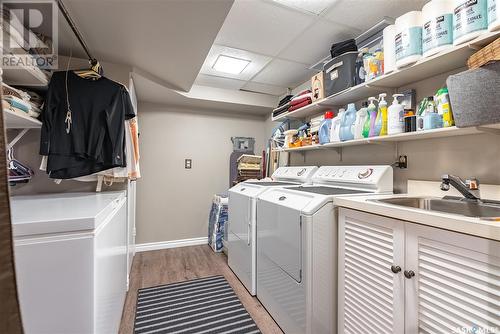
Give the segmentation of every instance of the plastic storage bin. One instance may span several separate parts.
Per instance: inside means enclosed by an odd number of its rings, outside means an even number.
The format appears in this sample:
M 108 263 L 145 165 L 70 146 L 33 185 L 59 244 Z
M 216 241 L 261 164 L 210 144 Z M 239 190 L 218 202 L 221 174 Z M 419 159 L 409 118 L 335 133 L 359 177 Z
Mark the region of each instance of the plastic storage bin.
M 447 82 L 455 123 L 457 127 L 467 127 L 498 123 L 500 123 L 500 114 L 497 109 L 500 104 L 500 95 L 498 94 L 500 85 L 500 62 L 496 62 L 477 69 L 470 70 L 454 75 L 448 77 Z
M 323 69 L 324 75 L 324 82 L 325 96 L 329 96 L 342 91 L 355 85 L 355 77 L 356 73 L 355 68 L 356 59 L 358 55 L 357 51 L 352 52 L 348 52 L 334 58 L 324 65 Z
M 251 137 L 233 137 L 231 138 L 233 145 L 233 151 L 236 152 L 253 152 L 254 150 L 255 139 Z

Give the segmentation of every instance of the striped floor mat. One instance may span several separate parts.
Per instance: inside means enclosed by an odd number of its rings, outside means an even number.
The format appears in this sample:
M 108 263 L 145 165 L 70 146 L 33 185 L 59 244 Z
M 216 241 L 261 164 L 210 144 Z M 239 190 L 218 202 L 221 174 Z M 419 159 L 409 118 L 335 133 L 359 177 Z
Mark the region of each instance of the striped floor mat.
M 147 288 L 139 289 L 134 330 L 135 334 L 159 333 L 180 334 L 220 334 L 224 333 L 239 334 L 248 334 L 261 333 L 255 323 L 239 300 L 235 293 L 223 276 L 214 276 L 182 282 Z

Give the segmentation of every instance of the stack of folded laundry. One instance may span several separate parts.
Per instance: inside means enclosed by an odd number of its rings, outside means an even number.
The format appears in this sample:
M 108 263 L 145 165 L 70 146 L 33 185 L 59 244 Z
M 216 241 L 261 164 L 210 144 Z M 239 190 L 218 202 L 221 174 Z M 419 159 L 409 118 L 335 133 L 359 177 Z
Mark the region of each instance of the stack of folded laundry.
M 29 93 L 25 91 L 18 89 L 12 87 L 2 82 L 2 108 L 6 109 L 10 109 L 12 111 L 26 114 L 32 117 L 37 118 L 40 114 L 43 101 L 41 96 L 34 92 Z
M 293 95 L 288 95 L 281 99 L 280 101 L 277 108 L 274 109 L 272 114 L 274 118 L 275 117 L 288 111 L 288 109 L 290 106 L 290 101 L 293 97 Z
M 290 112 L 299 109 L 308 105 L 312 103 L 312 94 L 311 90 L 305 90 L 295 95 L 290 101 L 290 106 L 288 110 Z

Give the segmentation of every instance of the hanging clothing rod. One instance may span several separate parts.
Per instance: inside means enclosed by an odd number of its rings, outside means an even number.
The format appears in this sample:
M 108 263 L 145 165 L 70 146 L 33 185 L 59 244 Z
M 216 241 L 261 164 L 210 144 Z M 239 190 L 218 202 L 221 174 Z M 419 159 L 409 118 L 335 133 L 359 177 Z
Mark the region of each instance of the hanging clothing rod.
M 58 6 L 60 10 L 70 27 L 77 38 L 80 44 L 84 50 L 87 55 L 89 60 L 93 67 L 98 61 L 94 58 L 90 52 L 88 47 L 76 25 L 71 17 L 62 0 L 57 0 Z

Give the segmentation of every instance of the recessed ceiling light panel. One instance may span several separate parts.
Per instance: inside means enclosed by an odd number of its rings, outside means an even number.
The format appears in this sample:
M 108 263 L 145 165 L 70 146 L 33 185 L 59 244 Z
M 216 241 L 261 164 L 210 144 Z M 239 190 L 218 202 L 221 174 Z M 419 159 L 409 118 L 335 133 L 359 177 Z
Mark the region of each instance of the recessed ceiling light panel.
M 244 70 L 250 63 L 252 61 L 220 54 L 217 58 L 212 68 L 217 71 L 225 73 L 234 74 L 241 74 Z

